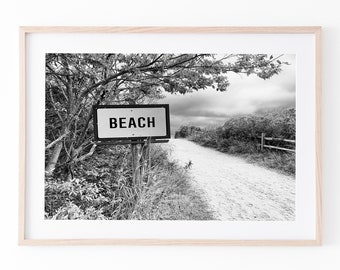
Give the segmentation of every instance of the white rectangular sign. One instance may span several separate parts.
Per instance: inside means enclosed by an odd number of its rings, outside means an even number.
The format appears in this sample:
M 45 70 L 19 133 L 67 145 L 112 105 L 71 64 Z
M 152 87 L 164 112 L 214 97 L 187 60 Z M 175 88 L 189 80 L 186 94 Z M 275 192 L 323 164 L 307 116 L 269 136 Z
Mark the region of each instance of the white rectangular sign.
M 155 104 L 151 105 L 100 105 L 94 106 L 94 129 L 95 139 L 99 141 L 118 139 L 140 139 L 149 137 L 158 139 L 165 138 L 170 138 L 169 108 L 169 104 Z

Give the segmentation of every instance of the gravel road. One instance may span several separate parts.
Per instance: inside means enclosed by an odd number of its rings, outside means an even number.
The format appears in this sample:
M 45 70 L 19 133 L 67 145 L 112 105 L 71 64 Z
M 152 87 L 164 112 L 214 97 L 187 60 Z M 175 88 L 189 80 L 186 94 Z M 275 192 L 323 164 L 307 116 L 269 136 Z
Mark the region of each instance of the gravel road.
M 194 187 L 202 191 L 213 212 L 217 220 L 232 220 L 287 221 L 295 219 L 295 181 L 294 177 L 286 176 L 265 168 L 251 164 L 240 158 L 227 154 L 219 152 L 213 149 L 204 147 L 184 139 L 173 139 L 163 147 L 170 148 L 172 159 L 177 160 L 181 165 L 185 166 L 191 161 L 192 164 L 189 170 L 192 177 L 192 183 Z

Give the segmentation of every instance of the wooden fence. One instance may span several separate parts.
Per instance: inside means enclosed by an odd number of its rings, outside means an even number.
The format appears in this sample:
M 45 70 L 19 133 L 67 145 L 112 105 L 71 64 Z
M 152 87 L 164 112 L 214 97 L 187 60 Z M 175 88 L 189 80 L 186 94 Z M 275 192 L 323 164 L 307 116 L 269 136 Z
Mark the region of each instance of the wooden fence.
M 260 145 L 259 143 L 260 149 L 262 152 L 264 149 L 265 148 L 281 150 L 295 153 L 295 149 L 288 148 L 271 145 L 266 144 L 266 141 L 277 142 L 283 142 L 287 144 L 294 144 L 294 148 L 295 146 L 295 140 L 285 139 L 281 138 L 265 137 L 265 133 L 261 133 L 261 137 L 257 137 L 262 140 L 261 141 Z

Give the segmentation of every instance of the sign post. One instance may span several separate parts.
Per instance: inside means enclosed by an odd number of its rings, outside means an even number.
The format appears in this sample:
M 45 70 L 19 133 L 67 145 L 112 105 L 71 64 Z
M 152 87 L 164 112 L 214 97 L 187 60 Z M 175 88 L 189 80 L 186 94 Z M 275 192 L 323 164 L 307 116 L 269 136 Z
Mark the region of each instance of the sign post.
M 97 105 L 93 106 L 94 136 L 99 145 L 108 144 L 131 144 L 132 168 L 133 184 L 139 188 L 144 177 L 145 171 L 149 172 L 150 166 L 150 143 L 168 142 L 170 135 L 170 129 L 169 104 L 151 104 L 149 105 Z

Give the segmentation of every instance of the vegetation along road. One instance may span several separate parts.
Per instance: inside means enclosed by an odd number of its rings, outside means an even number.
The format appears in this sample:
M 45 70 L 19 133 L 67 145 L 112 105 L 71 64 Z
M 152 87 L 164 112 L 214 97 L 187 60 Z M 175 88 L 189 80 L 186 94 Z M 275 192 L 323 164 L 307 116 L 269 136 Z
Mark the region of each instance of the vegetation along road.
M 166 147 L 171 147 L 171 158 L 176 160 L 182 165 L 187 167 L 192 177 L 192 185 L 196 188 L 202 191 L 203 195 L 211 208 L 217 220 L 255 220 L 270 221 L 295 220 L 295 181 L 294 177 L 281 174 L 269 169 L 251 164 L 240 158 L 228 154 L 222 153 L 210 148 L 203 147 L 185 139 L 172 139 Z

